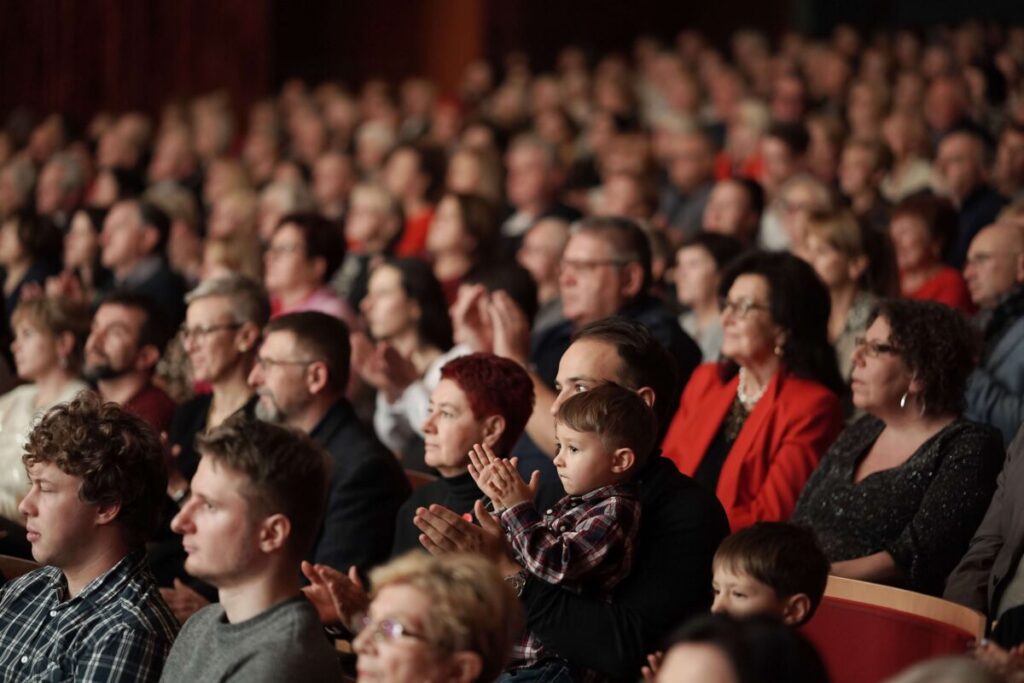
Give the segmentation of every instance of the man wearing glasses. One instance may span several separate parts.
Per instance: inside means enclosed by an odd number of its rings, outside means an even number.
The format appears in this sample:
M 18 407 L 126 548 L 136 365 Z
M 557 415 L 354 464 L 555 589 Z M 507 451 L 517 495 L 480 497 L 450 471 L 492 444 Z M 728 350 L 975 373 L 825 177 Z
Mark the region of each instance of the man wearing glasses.
M 341 674 L 333 649 L 325 638 L 314 607 L 300 594 L 298 564 L 311 548 L 321 523 L 328 478 L 327 455 L 311 439 L 288 429 L 236 415 L 197 439 L 202 457 L 192 484 L 192 494 L 172 522 L 172 528 L 180 535 L 187 555 L 186 571 L 218 588 L 220 602 L 199 611 L 186 622 L 169 654 L 161 680 L 168 681 L 338 681 Z
M 255 414 L 261 419 L 286 425 L 308 434 L 329 452 L 332 463 L 326 513 L 311 554 L 305 559 L 343 569 L 355 565 L 362 573 L 386 559 L 391 550 L 396 514 L 410 492 L 408 482 L 397 460 L 358 419 L 345 394 L 349 376 L 350 356 L 349 332 L 343 321 L 323 313 L 307 311 L 282 315 L 272 320 L 264 329 L 264 340 L 249 378 L 259 397 Z

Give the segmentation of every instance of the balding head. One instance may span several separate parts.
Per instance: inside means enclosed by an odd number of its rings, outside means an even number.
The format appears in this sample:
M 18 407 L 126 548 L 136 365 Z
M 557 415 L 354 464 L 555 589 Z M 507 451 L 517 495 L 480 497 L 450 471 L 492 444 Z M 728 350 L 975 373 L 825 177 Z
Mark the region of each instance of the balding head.
M 1019 283 L 1024 282 L 1024 231 L 1016 225 L 1004 222 L 990 225 L 979 232 L 970 243 L 964 273 L 971 296 L 975 304 L 981 308 L 993 308 L 1003 296 Z

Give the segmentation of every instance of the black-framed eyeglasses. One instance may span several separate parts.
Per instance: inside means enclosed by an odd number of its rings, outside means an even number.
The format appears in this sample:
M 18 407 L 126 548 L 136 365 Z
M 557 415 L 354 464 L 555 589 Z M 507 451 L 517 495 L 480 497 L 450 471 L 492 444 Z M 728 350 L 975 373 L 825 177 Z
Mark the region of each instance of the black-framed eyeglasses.
M 372 619 L 366 614 L 356 618 L 355 631 L 357 635 L 367 631 L 372 639 L 376 642 L 393 642 L 403 637 L 428 642 L 427 637 L 409 629 L 396 619 L 389 618 L 376 621 Z
M 256 363 L 264 373 L 269 368 L 289 366 L 307 366 L 317 361 L 315 360 L 285 360 L 273 359 L 262 356 L 257 356 Z
M 235 330 L 241 327 L 242 323 L 233 322 L 235 323 L 228 323 L 212 325 L 200 325 L 189 327 L 183 324 L 179 328 L 179 332 L 184 342 L 193 339 L 200 342 L 212 333 L 225 330 Z
M 770 306 L 748 299 L 733 300 L 728 298 L 723 298 L 720 302 L 720 309 L 723 315 L 727 312 L 734 314 L 739 318 L 744 318 L 752 311 L 756 310 L 770 312 Z
M 896 347 L 890 344 L 883 342 L 868 340 L 864 337 L 857 337 L 854 339 L 855 349 L 863 351 L 868 357 L 877 358 L 882 354 L 887 354 L 896 355 L 900 354 L 900 350 Z

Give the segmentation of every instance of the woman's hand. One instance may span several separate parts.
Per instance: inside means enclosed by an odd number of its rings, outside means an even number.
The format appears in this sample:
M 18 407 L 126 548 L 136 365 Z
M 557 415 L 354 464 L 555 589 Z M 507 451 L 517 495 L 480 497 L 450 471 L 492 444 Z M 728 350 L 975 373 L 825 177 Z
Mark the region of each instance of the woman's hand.
M 311 584 L 302 588 L 303 593 L 316 609 L 322 625 L 341 625 L 351 632 L 354 632 L 357 617 L 367 611 L 369 604 L 369 596 L 354 566 L 350 567 L 348 575 L 343 574 L 335 569 L 323 564 L 312 564 L 303 560 L 301 570 Z
M 450 314 L 453 327 L 453 337 L 455 342 L 467 346 L 475 352 L 491 352 L 493 348 L 494 328 L 490 318 L 489 305 L 490 299 L 486 289 L 481 285 L 464 285 L 459 288 L 456 300 L 450 309 Z

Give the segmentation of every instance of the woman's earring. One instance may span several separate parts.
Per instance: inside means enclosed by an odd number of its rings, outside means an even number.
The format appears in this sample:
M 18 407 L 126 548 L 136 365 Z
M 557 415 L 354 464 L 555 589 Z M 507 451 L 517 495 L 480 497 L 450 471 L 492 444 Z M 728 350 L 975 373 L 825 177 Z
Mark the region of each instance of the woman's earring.
M 776 344 L 774 348 L 774 354 L 779 357 L 783 356 L 784 352 L 784 347 L 780 344 Z
M 904 392 L 901 397 L 899 403 L 899 405 L 901 409 L 905 409 L 907 403 L 908 397 L 908 393 Z

